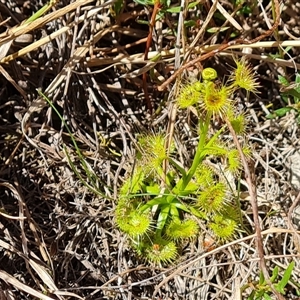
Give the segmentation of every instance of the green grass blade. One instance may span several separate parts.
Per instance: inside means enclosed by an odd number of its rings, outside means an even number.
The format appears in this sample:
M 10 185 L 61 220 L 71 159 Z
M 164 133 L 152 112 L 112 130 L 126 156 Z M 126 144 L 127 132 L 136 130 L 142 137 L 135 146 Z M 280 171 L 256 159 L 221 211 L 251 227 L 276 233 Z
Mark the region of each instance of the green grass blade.
M 97 191 L 96 194 L 99 194 L 103 196 L 105 195 L 100 192 L 99 192 L 95 178 L 95 174 L 92 174 L 86 162 L 84 157 L 81 152 L 74 137 L 74 136 L 69 127 L 65 121 L 62 116 L 53 104 L 51 100 L 45 95 L 40 91 L 38 90 L 39 95 L 44 99 L 45 99 L 50 106 L 55 112 L 58 116 L 69 134 L 72 142 L 75 148 L 77 154 L 79 158 L 81 164 L 88 178 L 92 184 L 92 186 L 89 185 L 82 177 L 76 169 L 66 149 L 65 150 L 68 160 L 73 170 L 80 179 L 85 186 L 86 186 L 93 192 Z

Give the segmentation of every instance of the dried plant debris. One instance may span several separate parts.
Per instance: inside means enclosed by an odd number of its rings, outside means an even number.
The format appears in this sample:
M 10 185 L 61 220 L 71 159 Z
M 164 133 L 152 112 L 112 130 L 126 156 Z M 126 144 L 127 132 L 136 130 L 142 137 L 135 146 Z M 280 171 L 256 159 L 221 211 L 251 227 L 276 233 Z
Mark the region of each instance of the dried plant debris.
M 0 0 L 0 129 L 0 299 L 123 299 L 262 299 L 261 294 L 274 297 L 274 290 L 268 288 L 267 281 L 260 272 L 255 237 L 254 213 L 250 204 L 249 186 L 242 169 L 239 179 L 223 179 L 226 185 L 239 190 L 237 205 L 242 221 L 233 239 L 219 244 L 202 223 L 197 225 L 203 234 L 181 242 L 180 253 L 163 265 L 148 262 L 131 248 L 133 239 L 122 233 L 116 223 L 117 200 L 121 189 L 139 166 L 140 137 L 162 136 L 162 147 L 169 153 L 176 148 L 174 179 L 180 168 L 187 168 L 192 161 L 199 138 L 198 121 L 202 113 L 190 106 L 183 110 L 175 102 L 182 88 L 197 83 L 203 68 L 217 69 L 219 85 L 229 83 L 236 62 L 243 56 L 258 79 L 254 94 L 241 91 L 234 96 L 236 112 L 244 115 L 247 135 L 239 134 L 250 146 L 253 157 L 250 163 L 257 194 L 258 216 L 262 230 L 265 262 L 275 290 L 286 299 L 298 299 L 300 291 L 298 258 L 300 249 L 299 228 L 299 111 L 298 71 L 299 67 L 299 27 L 300 5 L 294 1 L 285 1 L 281 8 L 281 24 L 277 28 L 276 1 L 257 5 L 257 1 L 168 1 L 70 0 L 30 1 Z M 217 113 L 212 125 L 214 130 L 220 130 L 220 119 Z M 217 169 L 221 161 L 211 159 L 210 168 Z M 163 172 L 157 188 L 163 187 Z M 250 46 L 247 41 L 263 38 Z M 217 178 L 225 178 L 219 168 Z M 227 136 L 227 145 L 233 144 L 233 140 Z M 157 244 L 152 244 L 152 251 L 157 252 Z M 183 225 L 173 224 L 173 229 Z

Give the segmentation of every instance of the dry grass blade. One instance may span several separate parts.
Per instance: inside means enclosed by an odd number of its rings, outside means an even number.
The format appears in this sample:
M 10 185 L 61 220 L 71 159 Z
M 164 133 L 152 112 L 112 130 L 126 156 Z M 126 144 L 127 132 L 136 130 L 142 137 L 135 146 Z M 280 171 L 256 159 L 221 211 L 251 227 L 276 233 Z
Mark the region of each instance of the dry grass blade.
M 43 263 L 33 254 L 31 255 L 35 256 L 35 260 L 32 259 L 27 256 L 14 247 L 5 242 L 1 240 L 0 241 L 0 246 L 9 251 L 18 255 L 24 259 L 35 271 L 37 275 L 41 278 L 42 282 L 46 284 L 50 290 L 52 292 L 58 290 L 53 280 L 49 274 L 49 269 L 47 272 L 43 266 L 42 268 Z M 41 263 L 36 263 L 39 262 Z
M 80 62 L 85 56 L 89 50 L 90 43 L 86 43 L 86 44 L 82 46 L 77 48 L 73 55 L 68 61 L 64 67 L 58 75 L 54 79 L 45 91 L 45 95 L 51 95 L 60 85 L 66 78 L 76 64 Z M 43 98 L 39 97 L 33 101 L 30 107 L 24 116 L 21 123 L 22 132 L 26 138 L 34 147 L 38 148 L 37 144 L 32 141 L 26 133 L 26 125 L 32 113 L 36 112 L 40 112 L 47 104 L 47 103 Z M 115 27 L 114 26 L 110 28 L 105 29 L 97 33 L 94 37 L 94 42 L 99 41 L 103 36 L 109 32 L 113 31 Z
M 257 61 L 262 60 L 265 62 L 276 64 L 279 66 L 286 67 L 299 70 L 300 68 L 300 64 L 295 62 L 296 61 L 291 61 L 287 59 L 275 58 L 265 55 L 247 54 L 247 58 L 257 60 Z M 232 57 L 232 55 L 236 56 L 237 57 L 242 57 L 246 54 L 240 51 L 226 51 L 222 53 L 220 53 L 220 55 L 225 56 Z
M 0 215 L 1 215 L 6 218 L 8 219 L 15 220 L 23 220 L 27 218 L 25 217 L 19 217 L 11 216 L 5 213 L 0 210 Z
M 242 31 L 242 28 L 236 20 L 229 14 L 217 0 L 213 0 L 213 3 L 217 2 L 217 8 L 220 12 L 225 18 L 226 19 L 234 26 L 237 30 Z
M 33 296 L 43 300 L 54 300 L 54 298 L 49 297 L 45 295 L 41 292 L 35 290 L 29 286 L 24 284 L 6 272 L 1 270 L 0 271 L 0 279 L 1 279 L 7 283 L 11 284 L 12 285 L 17 289 L 21 290 Z
M 80 299 L 84 299 L 79 296 L 73 293 L 68 292 L 64 291 L 60 291 L 57 287 L 53 279 L 49 273 L 54 272 L 54 270 L 50 270 L 45 268 L 44 264 L 35 254 L 28 250 L 28 254 L 35 259 L 30 258 L 28 255 L 21 252 L 17 249 L 11 245 L 4 241 L 0 239 L 0 247 L 12 253 L 14 253 L 21 257 L 25 260 L 26 264 L 30 265 L 35 272 L 41 280 L 41 282 L 47 286 L 50 292 L 56 295 L 61 299 L 63 299 L 59 296 L 71 296 Z M 37 297 L 40 297 L 38 291 L 32 290 L 36 293 L 29 292 L 27 285 L 20 286 L 18 281 L 10 280 L 6 282 L 13 284 L 17 288 L 21 289 Z M 9 278 L 14 278 L 5 272 L 2 275 L 3 280 L 9 276 Z M 3 186 L 9 187 L 9 185 L 2 183 Z M 21 221 L 28 218 L 23 217 Z M 44 299 L 53 299 L 48 297 Z M 17 219 L 20 220 L 20 217 Z M 1 273 L 0 277 L 1 278 Z
M 135 70 L 132 72 L 122 75 L 121 78 L 135 78 L 147 72 L 153 68 L 157 63 L 158 62 L 148 61 L 145 66 L 136 70 Z
M 11 40 L 7 42 L 0 46 L 0 60 L 2 60 L 6 55 L 10 48 L 13 41 L 14 40 Z
M 193 50 L 194 52 L 194 48 L 200 48 L 195 46 L 202 38 L 204 34 L 207 29 L 207 27 L 211 21 L 216 10 L 217 9 L 218 1 L 215 1 L 211 7 L 206 18 L 205 19 L 203 24 L 200 29 L 195 38 L 192 42 L 189 48 L 189 52 Z M 197 49 L 196 52 L 198 51 Z
M 78 18 L 77 23 L 73 22 L 69 25 L 61 28 L 55 32 L 31 44 L 12 54 L 5 57 L 1 58 L 0 62 L 1 64 L 6 63 L 17 58 L 26 54 L 48 43 L 52 40 L 64 33 L 70 30 L 75 25 L 84 21 L 86 17 L 90 17 L 96 14 L 103 9 L 102 7 L 90 10 L 87 16 L 82 16 Z M 45 16 L 47 17 L 47 21 L 39 19 L 31 23 L 30 24 L 22 25 L 27 29 L 21 32 L 18 36 L 16 33 L 10 33 L 9 38 L 1 40 L 0 36 L 0 45 L 2 45 L 0 48 L 3 47 L 7 48 L 6 44 L 10 44 L 12 40 L 21 35 L 39 27 L 51 21 L 52 20 L 49 16 Z M 59 16 L 64 14 L 75 9 L 84 3 L 78 1 L 74 7 L 74 3 L 69 5 L 61 10 Z M 54 15 L 57 13 L 56 11 L 52 17 L 54 20 L 58 16 Z M 34 23 L 33 25 L 37 26 L 32 28 L 32 27 L 32 23 Z M 31 28 L 26 28 L 30 26 L 31 24 Z
M 4 68 L 0 65 L 0 71 L 3 76 L 9 81 L 24 98 L 25 100 L 27 97 L 26 92 L 18 85 Z M 1 53 L 1 48 L 0 51 Z
M 7 188 L 13 193 L 15 197 L 18 201 L 19 207 L 19 218 L 18 218 L 20 226 L 22 238 L 22 245 L 25 256 L 27 257 L 30 251 L 29 252 L 28 246 L 25 227 L 25 220 L 27 220 L 29 224 L 29 227 L 32 231 L 34 235 L 36 241 L 39 246 L 40 251 L 42 256 L 45 261 L 48 261 L 47 249 L 45 247 L 40 241 L 34 222 L 32 222 L 31 217 L 27 209 L 25 202 L 21 193 L 20 189 L 16 188 L 11 184 L 6 182 L 2 182 L 4 183 L 0 183 L 0 186 L 6 187 Z M 37 268 L 38 268 L 37 264 L 33 262 L 33 265 Z
M 24 220 L 27 219 L 27 215 L 25 218 L 25 211 L 24 213 L 25 208 L 25 204 L 21 196 L 17 190 L 12 184 L 5 182 L 1 182 L 0 185 L 1 186 L 8 188 L 13 194 L 18 201 L 19 207 L 19 221 L 21 231 L 22 241 L 22 245 L 25 255 L 28 255 L 28 251 L 27 240 L 24 228 Z
M 34 21 L 28 24 L 22 24 L 14 27 L 8 30 L 7 32 L 0 34 L 0 46 L 9 42 L 20 36 L 43 26 L 52 21 L 57 19 L 71 11 L 75 10 L 78 7 L 86 4 L 92 2 L 92 0 L 78 0 L 60 9 L 45 16 L 41 17 Z
M 149 60 L 144 61 L 143 57 L 144 53 L 138 53 L 130 56 L 122 54 L 120 54 L 114 57 L 110 58 L 105 57 L 103 58 L 94 57 L 87 61 L 87 66 L 92 67 L 98 67 L 106 65 L 112 65 L 108 67 L 110 67 L 125 64 L 147 64 Z M 281 42 L 273 41 L 259 42 L 251 44 L 242 44 L 232 45 L 225 49 L 227 50 L 219 53 L 226 53 L 233 55 L 229 50 L 248 48 L 256 49 L 257 48 L 269 48 L 288 47 L 300 47 L 300 41 L 286 40 Z M 192 49 L 194 53 L 200 54 L 204 54 L 217 49 L 223 45 L 220 44 L 208 45 L 194 47 L 190 47 L 186 55 L 183 49 L 179 49 L 181 58 L 182 57 L 187 55 Z M 170 62 L 176 59 L 174 57 L 176 49 L 171 49 L 167 50 L 164 50 L 160 52 L 154 51 L 150 51 L 148 54 L 149 59 L 155 58 L 159 53 L 161 56 L 161 60 L 158 62 Z M 267 59 L 271 61 L 282 61 L 278 58 L 272 58 L 268 56 L 263 55 L 261 56 L 263 59 Z M 285 65 L 290 66 L 295 65 L 295 63 L 287 61 Z M 253 54 L 253 58 L 258 57 Z M 239 54 L 244 56 L 244 53 Z M 115 29 L 118 31 L 118 28 Z

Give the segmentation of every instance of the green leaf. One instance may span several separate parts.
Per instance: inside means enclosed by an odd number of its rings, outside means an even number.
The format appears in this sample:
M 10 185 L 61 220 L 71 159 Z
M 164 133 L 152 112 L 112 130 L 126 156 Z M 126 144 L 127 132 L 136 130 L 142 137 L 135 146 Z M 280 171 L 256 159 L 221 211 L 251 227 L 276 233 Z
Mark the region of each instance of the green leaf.
M 239 36 L 240 34 L 240 32 L 233 32 L 230 34 L 230 38 L 235 38 Z
M 293 47 L 289 46 L 285 48 L 284 51 L 285 52 L 287 52 L 291 50 L 292 48 Z
M 181 8 L 180 6 L 176 6 L 166 9 L 167 12 L 172 13 L 179 13 Z
M 295 77 L 295 82 L 296 86 L 293 88 L 291 88 L 291 89 L 281 93 L 281 95 L 284 101 L 287 103 L 287 96 L 289 96 L 289 95 L 294 97 L 294 99 L 293 99 L 295 103 L 298 103 L 300 99 L 300 74 L 297 73 Z M 278 78 L 279 81 L 281 85 L 282 85 L 285 87 L 290 87 L 291 83 L 289 82 L 287 78 L 284 77 L 279 75 Z
M 256 295 L 255 299 L 257 300 L 258 299 L 262 299 L 262 298 L 265 293 L 265 289 L 261 289 L 261 290 L 256 291 L 255 297 Z
M 188 4 L 188 9 L 190 9 L 198 5 L 200 1 L 195 1 Z
M 153 199 L 147 202 L 146 204 L 139 208 L 139 211 L 143 212 L 144 211 L 151 208 L 152 207 L 156 205 L 162 205 L 166 204 L 169 205 L 169 203 L 167 201 L 167 197 L 165 196 L 160 196 L 158 197 Z
M 161 3 L 163 6 L 170 7 L 171 3 L 172 0 L 161 0 Z
M 282 117 L 286 115 L 287 113 L 293 109 L 294 108 L 288 107 L 283 107 L 285 108 L 281 108 L 274 111 L 273 113 L 266 116 L 267 119 L 273 119 L 278 116 L 278 117 Z
M 136 20 L 137 23 L 140 24 L 145 25 L 149 25 L 149 21 L 140 20 Z
M 300 93 L 300 74 L 298 73 L 296 74 L 295 83 L 298 84 L 299 84 L 295 89 L 297 93 Z M 299 96 L 296 102 L 297 104 L 299 100 L 299 99 Z
M 272 58 L 273 59 L 277 59 L 282 57 L 281 54 L 275 53 L 277 54 L 269 54 L 268 56 Z
M 175 202 L 171 204 L 173 205 L 177 208 L 182 210 L 188 213 L 190 213 L 190 210 L 187 208 L 188 207 L 183 204 L 179 202 Z
M 273 269 L 272 276 L 271 275 L 270 280 L 272 283 L 276 280 L 278 276 L 279 270 L 278 266 L 277 266 Z
M 170 13 L 180 13 L 181 7 L 182 6 L 175 6 L 173 7 L 167 8 L 166 11 Z M 197 6 L 197 5 L 199 2 L 200 1 L 197 1 L 189 3 L 188 8 L 189 9 L 193 8 L 193 7 Z M 168 6 L 171 4 L 167 5 Z
M 190 187 L 190 183 L 187 189 L 186 187 L 186 189 L 182 191 L 183 190 L 178 190 L 178 188 L 176 187 L 171 191 L 176 194 L 179 197 L 184 197 L 188 196 L 192 193 L 194 193 L 196 189 L 192 189 L 188 188 Z
M 147 193 L 153 195 L 158 195 L 160 192 L 160 188 L 158 184 L 153 185 L 155 186 L 147 186 L 146 189 Z
M 259 285 L 261 285 L 265 284 L 265 279 L 263 273 L 264 272 L 260 272 L 259 283 Z
M 180 172 L 183 177 L 187 177 L 185 176 L 187 175 L 185 169 L 176 162 L 178 161 L 176 161 L 171 158 L 169 158 L 170 163 Z
M 296 73 L 295 78 L 295 83 L 298 83 L 296 84 L 300 83 L 300 74 L 298 73 Z M 295 87 L 296 90 L 300 90 L 300 89 L 299 85 L 296 89 Z
M 284 102 L 288 105 L 289 103 L 289 96 L 284 94 L 285 93 L 281 93 L 281 97 Z
M 164 227 L 170 214 L 170 206 L 169 204 L 161 207 L 161 212 L 160 210 L 159 216 L 157 222 L 157 227 L 158 231 L 162 231 L 162 230 Z
M 252 291 L 247 300 L 254 300 L 255 292 L 256 291 Z
M 203 212 L 199 210 L 194 208 L 195 207 L 189 207 L 190 211 L 193 215 L 202 219 L 207 220 L 208 218 L 207 214 L 206 214 Z
M 113 7 L 114 13 L 118 16 L 122 10 L 124 3 L 124 1 L 122 0 L 117 0 L 114 5 Z
M 279 83 L 285 86 L 289 86 L 289 82 L 284 76 L 278 75 L 278 77 Z
M 263 296 L 264 299 L 268 300 L 272 300 L 272 299 L 268 294 L 264 293 Z
M 154 1 L 152 0 L 134 0 L 134 2 L 136 2 L 138 4 L 145 6 L 150 5 L 154 5 Z
M 276 290 L 282 294 L 284 295 L 285 293 L 284 289 L 285 287 L 288 283 L 291 277 L 293 269 L 294 269 L 295 263 L 293 260 L 289 265 L 285 271 L 283 276 L 279 283 L 275 285 Z
M 278 284 L 274 284 L 274 288 L 275 288 L 278 293 L 279 291 L 279 293 L 284 295 L 285 294 L 284 287 L 283 289 L 280 285 L 279 287 Z
M 156 17 L 156 21 L 163 19 L 164 15 L 165 15 L 166 11 L 165 9 L 160 9 L 162 10 L 159 10 Z
M 250 15 L 248 14 L 252 13 L 252 9 L 248 6 L 246 6 L 242 8 L 239 12 L 243 14 Z
M 285 92 L 282 93 L 282 95 L 287 96 L 285 95 L 290 95 L 294 97 L 294 101 L 297 103 L 299 101 L 300 97 L 300 91 L 299 93 L 296 89 L 293 89 L 289 90 Z
M 176 206 L 177 205 L 171 204 L 170 207 L 170 213 L 169 211 L 170 216 L 174 219 L 180 219 L 179 216 L 179 212 Z
M 217 139 L 222 133 L 225 129 L 225 126 L 222 127 L 222 128 L 217 131 L 209 141 L 206 146 L 206 147 L 210 147 L 214 144 Z
M 197 26 L 195 25 L 197 24 L 196 21 L 192 20 L 186 20 L 188 21 L 184 21 L 184 25 L 186 28 L 191 27 Z
M 289 107 L 286 107 L 279 109 L 275 111 L 275 114 L 280 117 L 285 116 L 283 115 L 287 115 L 285 114 L 289 112 L 294 108 Z
M 56 1 L 48 1 L 43 7 L 36 12 L 30 17 L 26 20 L 25 20 L 24 24 L 28 24 L 41 17 L 47 12 L 54 6 Z

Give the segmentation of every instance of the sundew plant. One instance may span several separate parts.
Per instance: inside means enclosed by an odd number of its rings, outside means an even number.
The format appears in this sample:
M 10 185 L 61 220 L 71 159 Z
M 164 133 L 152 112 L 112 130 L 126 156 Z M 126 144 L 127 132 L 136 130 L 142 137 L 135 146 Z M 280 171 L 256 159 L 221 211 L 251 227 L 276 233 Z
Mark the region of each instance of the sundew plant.
M 213 237 L 216 243 L 223 243 L 234 238 L 240 226 L 240 212 L 236 205 L 237 192 L 234 184 L 230 184 L 228 178 L 239 179 L 242 168 L 240 156 L 231 139 L 228 138 L 228 130 L 226 122 L 230 122 L 237 136 L 240 136 L 244 156 L 249 159 L 252 153 L 246 143 L 246 123 L 244 114 L 236 112 L 234 97 L 235 92 L 241 88 L 249 92 L 257 92 L 258 84 L 251 68 L 247 65 L 245 59 L 235 60 L 236 65 L 226 83 L 222 84 L 215 70 L 211 68 L 204 69 L 200 81 L 190 82 L 182 87 L 176 101 L 179 109 L 195 108 L 199 117 L 198 126 L 199 139 L 190 166 L 184 166 L 176 160 L 176 147 L 172 145 L 168 152 L 165 147 L 165 136 L 161 134 L 142 135 L 138 140 L 140 151 L 137 156 L 137 162 L 132 173 L 124 182 L 119 191 L 118 201 L 115 215 L 116 223 L 120 230 L 128 235 L 132 246 L 141 257 L 156 264 L 167 264 L 178 258 L 183 242 L 195 238 L 199 235 L 206 233 Z M 217 119 L 220 125 L 216 130 L 213 125 Z M 219 162 L 223 167 L 213 164 L 211 160 Z

